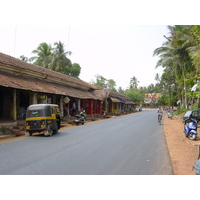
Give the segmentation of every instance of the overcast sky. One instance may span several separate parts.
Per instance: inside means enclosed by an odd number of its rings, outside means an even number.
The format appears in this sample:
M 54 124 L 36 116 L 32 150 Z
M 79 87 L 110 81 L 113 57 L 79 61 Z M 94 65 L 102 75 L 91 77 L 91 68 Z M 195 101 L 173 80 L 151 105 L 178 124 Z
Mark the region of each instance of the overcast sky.
M 40 43 L 45 42 L 52 44 L 55 42 L 60 41 L 65 44 L 65 50 L 71 51 L 72 55 L 69 57 L 73 63 L 75 62 L 80 64 L 81 68 L 80 78 L 85 81 L 89 82 L 96 79 L 95 77 L 97 74 L 101 75 L 107 79 L 112 79 L 116 81 L 118 87 L 125 88 L 129 86 L 130 79 L 134 76 L 138 79 L 140 86 L 147 86 L 152 83 L 155 83 L 155 74 L 157 73 L 161 74 L 162 68 L 155 69 L 158 58 L 153 56 L 153 51 L 162 45 L 165 40 L 166 39 L 162 36 L 167 34 L 168 30 L 166 25 L 81 25 L 69 25 L 59 26 L 51 25 L 38 26 L 34 25 L 30 26 L 24 25 L 5 25 L 0 27 L 1 28 L 0 37 L 0 52 L 19 58 L 22 55 L 29 57 L 33 56 L 32 52 Z
M 59 41 L 65 43 L 65 49 L 72 52 L 72 56 L 69 57 L 73 63 L 75 62 L 80 64 L 81 70 L 80 78 L 87 82 L 95 79 L 95 75 L 99 74 L 108 79 L 112 79 L 117 83 L 117 87 L 128 88 L 131 77 L 135 76 L 139 82 L 139 86 L 146 86 L 155 82 L 154 78 L 156 73 L 162 74 L 162 68 L 154 69 L 159 57 L 153 57 L 153 51 L 165 42 L 163 35 L 167 35 L 168 31 L 167 24 L 190 24 L 188 18 L 184 13 L 188 13 L 193 20 L 194 24 L 198 17 L 192 17 L 198 12 L 198 6 L 194 7 L 192 13 L 188 12 L 188 4 L 182 3 L 180 10 L 180 1 L 169 1 L 163 4 L 163 1 L 155 0 L 150 1 L 116 0 L 100 0 L 72 0 L 59 0 L 55 1 L 39 0 L 32 1 L 20 0 L 8 0 L 1 2 L 0 23 L 0 52 L 19 58 L 21 54 L 28 57 L 34 56 L 31 53 L 40 43 L 45 42 L 52 44 Z M 196 2 L 195 0 L 189 2 Z
M 154 0 L 150 1 L 146 0 L 142 1 L 122 0 L 124 1 L 100 0 L 72 0 L 74 1 L 64 0 L 51 1 L 43 0 L 28 1 L 22 0 L 9 0 L 1 2 L 0 21 L 0 52 L 19 58 L 21 54 L 30 57 L 34 55 L 30 53 L 41 43 L 46 42 L 52 44 L 59 41 L 65 43 L 65 49 L 72 52 L 72 56 L 69 57 L 73 63 L 75 62 L 80 64 L 81 68 L 80 78 L 87 82 L 94 80 L 96 75 L 101 75 L 107 79 L 112 79 L 117 83 L 117 87 L 121 87 L 125 89 L 129 86 L 130 79 L 134 76 L 139 80 L 139 86 L 146 86 L 155 82 L 154 78 L 156 73 L 162 74 L 162 68 L 154 69 L 159 57 L 153 57 L 153 51 L 165 42 L 163 35 L 168 35 L 167 24 L 181 24 L 179 20 L 175 20 L 177 17 L 182 20 L 185 15 L 179 14 L 176 6 L 180 6 L 179 1 L 173 1 L 173 6 L 171 6 L 172 1 L 170 0 L 164 5 L 162 1 Z M 182 4 L 181 13 L 188 9 L 188 5 Z M 197 7 L 193 7 L 192 15 Z M 186 25 L 188 20 L 183 20 Z

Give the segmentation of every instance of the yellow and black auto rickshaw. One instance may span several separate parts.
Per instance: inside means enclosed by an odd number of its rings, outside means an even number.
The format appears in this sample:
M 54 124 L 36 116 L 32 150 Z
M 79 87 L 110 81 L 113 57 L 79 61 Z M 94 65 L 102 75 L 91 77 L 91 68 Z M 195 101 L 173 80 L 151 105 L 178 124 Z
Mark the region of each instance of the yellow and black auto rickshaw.
M 33 104 L 35 105 L 31 105 L 27 108 L 26 115 L 26 130 L 25 135 L 30 136 L 35 132 L 43 132 L 45 136 L 51 136 L 52 134 L 57 132 L 60 128 L 60 117 L 58 109 L 58 105 L 54 104 Z

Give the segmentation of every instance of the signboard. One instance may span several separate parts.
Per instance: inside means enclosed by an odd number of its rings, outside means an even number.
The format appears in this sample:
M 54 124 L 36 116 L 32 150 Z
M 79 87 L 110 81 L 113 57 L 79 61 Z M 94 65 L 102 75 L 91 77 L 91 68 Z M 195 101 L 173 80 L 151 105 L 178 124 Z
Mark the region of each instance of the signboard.
M 46 95 L 38 95 L 38 99 L 43 100 L 47 99 L 46 98 Z
M 152 104 L 157 103 L 157 99 L 161 96 L 161 93 L 145 93 L 144 103 L 151 104 L 149 103 L 154 103 Z
M 68 103 L 70 101 L 69 97 L 65 97 L 63 100 L 63 102 Z

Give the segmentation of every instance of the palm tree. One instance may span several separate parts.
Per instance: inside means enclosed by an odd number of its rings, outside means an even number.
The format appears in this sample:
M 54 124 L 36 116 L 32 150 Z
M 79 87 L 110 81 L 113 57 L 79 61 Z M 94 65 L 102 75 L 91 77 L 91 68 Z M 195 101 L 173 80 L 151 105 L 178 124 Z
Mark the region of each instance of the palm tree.
M 133 76 L 130 81 L 130 89 L 137 89 L 138 84 L 139 82 L 135 76 Z
M 165 68 L 170 67 L 171 69 L 175 74 L 176 81 L 181 89 L 182 93 L 182 101 L 187 108 L 187 97 L 186 95 L 187 91 L 187 87 L 186 76 L 190 71 L 194 69 L 193 64 L 192 66 L 191 60 L 188 53 L 188 49 L 193 43 L 190 32 L 190 26 L 180 26 L 176 25 L 178 26 L 168 26 L 171 35 L 167 38 L 167 42 L 164 43 L 162 47 L 158 48 L 154 51 L 154 55 L 159 55 L 160 57 L 159 61 L 157 63 L 156 67 L 161 66 Z
M 67 55 L 71 55 L 71 52 L 69 51 L 65 52 L 64 48 L 64 44 L 59 41 L 60 42 L 55 42 L 54 44 L 55 48 L 54 46 L 53 51 L 52 57 L 53 55 L 52 61 L 49 67 L 51 69 L 55 71 L 57 71 L 61 72 L 65 71 L 65 68 L 70 67 L 72 65 L 71 60 L 67 58 Z
M 28 62 L 29 61 L 28 57 L 27 57 L 23 55 L 21 55 L 20 57 L 20 61 L 21 60 L 25 62 Z
M 40 44 L 39 45 L 36 50 L 33 50 L 32 53 L 37 55 L 35 56 L 30 58 L 30 61 L 34 61 L 34 64 L 40 66 L 47 68 L 48 68 L 52 60 L 52 49 L 51 45 L 44 42 Z

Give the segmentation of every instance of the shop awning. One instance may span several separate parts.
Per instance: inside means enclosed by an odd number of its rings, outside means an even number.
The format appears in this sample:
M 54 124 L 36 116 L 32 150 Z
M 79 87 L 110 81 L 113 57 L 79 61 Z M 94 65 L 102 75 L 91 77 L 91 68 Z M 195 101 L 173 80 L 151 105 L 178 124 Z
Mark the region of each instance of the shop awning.
M 121 102 L 118 98 L 110 97 L 109 97 L 113 103 L 121 103 Z

